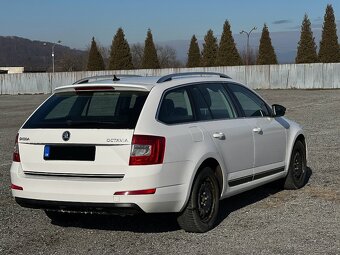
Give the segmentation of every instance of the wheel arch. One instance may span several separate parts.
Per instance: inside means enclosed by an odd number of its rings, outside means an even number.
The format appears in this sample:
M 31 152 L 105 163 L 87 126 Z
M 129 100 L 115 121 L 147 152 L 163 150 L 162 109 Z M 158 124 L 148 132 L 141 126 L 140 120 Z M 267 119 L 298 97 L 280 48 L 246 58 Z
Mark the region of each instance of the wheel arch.
M 204 160 L 196 172 L 194 180 L 200 171 L 206 166 L 207 166 L 211 167 L 214 172 L 216 177 L 218 181 L 219 189 L 220 193 L 222 194 L 224 180 L 223 179 L 223 175 L 221 166 L 219 162 L 214 158 L 211 157 Z M 193 182 L 191 185 L 192 186 Z
M 297 141 L 301 141 L 305 147 L 306 158 L 306 162 L 308 159 L 308 155 L 307 144 L 305 134 L 304 134 L 302 129 L 300 129 L 290 140 L 289 138 L 288 145 L 288 150 L 286 160 L 286 168 L 285 170 L 288 174 L 289 163 L 290 165 L 291 156 L 294 146 Z
M 305 137 L 303 133 L 301 133 L 297 135 L 294 142 L 295 145 L 295 142 L 300 141 L 306 146 L 306 144 Z
M 307 147 L 306 138 L 304 134 L 302 133 L 300 133 L 296 138 L 294 142 L 294 145 L 297 141 L 301 141 L 303 144 L 305 148 L 306 158 L 306 164 L 307 162 L 308 156 L 308 152 Z
M 198 162 L 192 175 L 187 190 L 186 198 L 184 203 L 180 211 L 184 209 L 188 202 L 192 189 L 195 180 L 197 176 L 200 172 L 205 166 L 210 166 L 214 172 L 218 182 L 220 194 L 222 196 L 224 190 L 224 186 L 226 178 L 226 173 L 223 168 L 223 165 L 221 161 L 217 156 L 213 155 L 207 155 L 204 157 Z

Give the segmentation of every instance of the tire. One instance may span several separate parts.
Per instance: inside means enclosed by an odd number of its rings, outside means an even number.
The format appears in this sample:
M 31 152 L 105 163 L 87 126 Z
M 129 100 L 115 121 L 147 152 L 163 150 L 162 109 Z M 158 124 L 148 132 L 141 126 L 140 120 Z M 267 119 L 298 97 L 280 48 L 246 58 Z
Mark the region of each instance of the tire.
M 304 145 L 301 141 L 296 141 L 296 142 L 293 148 L 290 161 L 288 172 L 284 182 L 284 188 L 290 190 L 294 190 L 302 188 L 306 183 L 307 177 L 306 151 L 306 149 Z
M 79 220 L 80 216 L 79 214 L 73 213 L 62 213 L 64 212 L 55 211 L 45 210 L 45 215 L 46 213 L 47 217 L 51 219 L 52 223 L 63 223 L 63 224 L 67 223 L 71 223 L 77 220 Z
M 214 227 L 216 223 L 218 214 L 220 193 L 219 188 L 218 181 L 213 171 L 210 167 L 204 167 L 199 173 L 195 179 L 192 188 L 188 203 L 177 219 L 179 226 L 187 232 L 198 232 L 202 233 L 208 231 Z

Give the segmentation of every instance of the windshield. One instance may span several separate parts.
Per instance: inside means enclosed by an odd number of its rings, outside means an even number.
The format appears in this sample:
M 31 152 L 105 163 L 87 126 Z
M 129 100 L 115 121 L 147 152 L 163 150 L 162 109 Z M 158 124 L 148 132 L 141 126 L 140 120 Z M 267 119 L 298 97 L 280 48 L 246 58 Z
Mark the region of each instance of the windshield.
M 147 92 L 133 91 L 89 91 L 85 92 L 68 92 L 55 94 L 48 99 L 29 119 L 22 128 L 95 128 L 120 129 L 134 129 L 136 125 L 138 118 L 148 94 Z

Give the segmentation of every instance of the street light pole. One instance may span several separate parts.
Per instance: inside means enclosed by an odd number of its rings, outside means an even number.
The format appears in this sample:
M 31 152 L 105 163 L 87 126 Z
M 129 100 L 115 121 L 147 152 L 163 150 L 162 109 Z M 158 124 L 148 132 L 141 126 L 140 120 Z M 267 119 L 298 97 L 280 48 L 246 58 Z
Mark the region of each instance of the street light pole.
M 54 49 L 56 45 L 61 43 L 61 42 L 59 39 L 57 42 L 52 45 L 52 69 L 54 74 L 55 68 L 55 63 L 54 59 L 55 59 Z
M 249 39 L 252 32 L 257 29 L 257 27 L 253 27 L 249 32 L 243 30 L 239 33 L 242 34 L 246 34 L 247 36 L 247 51 L 246 56 L 247 54 L 246 59 L 246 65 L 250 64 L 249 63 L 249 54 L 250 48 L 249 43 Z

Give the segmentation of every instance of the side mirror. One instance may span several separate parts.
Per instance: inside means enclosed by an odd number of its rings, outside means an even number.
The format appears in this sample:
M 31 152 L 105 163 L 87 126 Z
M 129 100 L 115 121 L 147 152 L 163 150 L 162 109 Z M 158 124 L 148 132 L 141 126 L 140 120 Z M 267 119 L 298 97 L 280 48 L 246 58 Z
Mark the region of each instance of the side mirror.
M 273 104 L 272 107 L 272 113 L 273 117 L 280 117 L 285 115 L 286 108 L 284 106 L 277 104 Z

